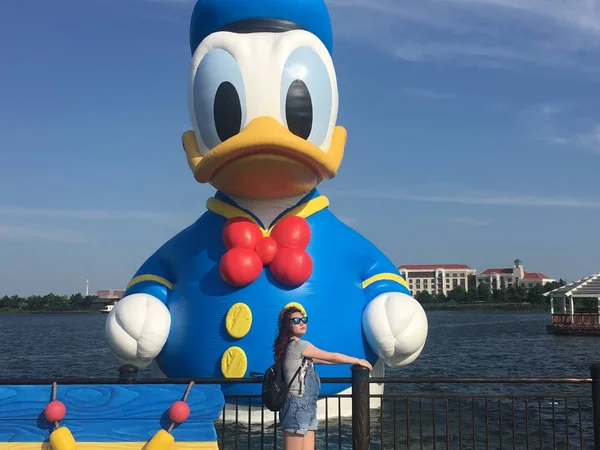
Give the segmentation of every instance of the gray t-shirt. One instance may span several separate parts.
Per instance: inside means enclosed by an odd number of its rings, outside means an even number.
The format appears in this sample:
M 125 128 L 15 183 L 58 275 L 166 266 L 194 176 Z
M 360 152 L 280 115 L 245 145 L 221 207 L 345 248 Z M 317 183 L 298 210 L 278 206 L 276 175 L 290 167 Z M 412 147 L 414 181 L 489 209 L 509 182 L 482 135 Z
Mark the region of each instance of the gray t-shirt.
M 289 384 L 301 364 L 304 351 L 309 347 L 310 343 L 307 341 L 299 339 L 294 339 L 289 344 L 283 362 L 283 371 L 284 369 L 286 383 Z M 290 386 L 290 393 L 294 395 L 301 395 L 307 368 L 309 364 L 312 364 L 312 360 L 308 359 Z

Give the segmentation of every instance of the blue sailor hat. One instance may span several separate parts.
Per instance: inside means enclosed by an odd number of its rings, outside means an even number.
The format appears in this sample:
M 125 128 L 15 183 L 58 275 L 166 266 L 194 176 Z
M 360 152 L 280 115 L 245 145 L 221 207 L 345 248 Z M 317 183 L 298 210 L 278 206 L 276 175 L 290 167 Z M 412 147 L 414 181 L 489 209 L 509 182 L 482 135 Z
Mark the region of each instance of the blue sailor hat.
M 259 31 L 265 31 L 266 21 L 279 21 L 279 25 L 270 25 L 281 28 L 271 31 L 286 31 L 285 24 L 289 24 L 287 29 L 303 29 L 317 36 L 323 43 L 331 55 L 333 44 L 333 35 L 330 16 L 326 6 L 323 0 L 198 0 L 192 14 L 190 28 L 190 44 L 192 55 L 200 43 L 209 35 L 217 31 L 226 29 L 233 24 L 240 24 L 240 30 L 234 27 L 229 30 L 246 32 Z M 252 22 L 246 22 L 246 29 L 243 23 L 255 18 L 256 29 L 252 29 Z M 262 19 L 263 27 L 259 25 Z

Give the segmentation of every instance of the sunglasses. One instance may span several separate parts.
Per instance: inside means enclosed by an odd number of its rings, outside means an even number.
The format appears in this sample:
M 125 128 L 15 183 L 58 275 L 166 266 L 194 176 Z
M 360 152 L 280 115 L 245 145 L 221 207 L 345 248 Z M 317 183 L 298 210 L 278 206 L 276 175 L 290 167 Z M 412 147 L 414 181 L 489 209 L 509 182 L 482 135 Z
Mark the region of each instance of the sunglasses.
M 301 318 L 297 317 L 289 319 L 296 325 L 300 324 L 301 321 L 303 324 L 307 324 L 308 322 L 308 318 L 309 317 L 305 316 Z

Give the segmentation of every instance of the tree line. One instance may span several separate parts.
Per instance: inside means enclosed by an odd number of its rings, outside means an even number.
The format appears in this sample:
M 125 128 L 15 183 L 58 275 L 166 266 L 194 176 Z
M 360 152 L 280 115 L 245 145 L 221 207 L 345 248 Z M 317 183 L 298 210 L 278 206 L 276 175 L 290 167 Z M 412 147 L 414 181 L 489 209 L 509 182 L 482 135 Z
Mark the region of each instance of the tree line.
M 516 287 L 510 286 L 506 287 L 503 278 L 499 289 L 493 289 L 491 285 L 487 283 L 481 283 L 476 289 L 468 291 L 460 285 L 456 287 L 446 295 L 442 293 L 433 295 L 426 290 L 420 292 L 415 298 L 422 304 L 429 303 L 443 303 L 447 302 L 460 303 L 520 303 L 543 304 L 549 301 L 543 294 L 565 285 L 565 281 L 561 279 L 557 281 L 547 283 L 543 286 L 537 285 L 531 288 L 527 289 L 521 286 Z
M 85 296 L 79 293 L 71 295 L 62 295 L 49 294 L 42 296 L 36 295 L 28 297 L 12 296 L 5 296 L 0 299 L 0 311 L 5 310 L 34 311 L 61 311 L 84 310 L 95 310 L 103 308 L 104 304 L 94 303 L 98 297 L 94 296 Z
M 433 295 L 426 290 L 420 292 L 415 298 L 422 304 L 431 303 L 520 303 L 543 304 L 549 300 L 543 294 L 566 284 L 562 279 L 557 282 L 548 283 L 543 286 L 537 285 L 528 290 L 522 287 L 506 287 L 503 279 L 499 289 L 494 290 L 490 284 L 482 283 L 475 290 L 467 291 L 461 286 L 456 287 L 446 295 L 442 293 Z M 100 303 L 95 303 L 97 296 L 85 296 L 79 293 L 68 296 L 64 295 L 49 294 L 42 296 L 36 295 L 27 297 L 13 296 L 5 296 L 0 299 L 0 310 L 39 311 L 96 310 L 101 309 L 105 306 Z

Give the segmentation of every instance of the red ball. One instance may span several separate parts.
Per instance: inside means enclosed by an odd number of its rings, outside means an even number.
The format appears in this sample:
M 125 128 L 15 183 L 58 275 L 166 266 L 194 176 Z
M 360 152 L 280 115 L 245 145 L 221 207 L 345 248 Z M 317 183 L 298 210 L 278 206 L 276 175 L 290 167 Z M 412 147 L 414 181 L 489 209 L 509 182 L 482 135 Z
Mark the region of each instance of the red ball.
M 306 251 L 295 248 L 286 248 L 278 250 L 270 266 L 271 274 L 281 283 L 288 286 L 299 286 L 309 279 L 312 273 L 313 265 L 311 257 Z
M 304 249 L 307 247 L 311 237 L 311 231 L 308 222 L 303 218 L 296 216 L 289 216 L 280 220 L 272 230 L 271 235 L 277 242 L 280 248 L 297 248 Z
M 60 401 L 54 400 L 49 403 L 46 407 L 44 411 L 44 415 L 46 419 L 50 422 L 56 422 L 60 421 L 65 417 L 66 413 L 66 408 L 64 404 Z
M 235 217 L 227 221 L 223 229 L 222 235 L 222 239 L 226 249 L 241 248 L 254 249 L 257 243 L 263 236 L 262 232 L 256 224 L 247 218 L 239 217 Z
M 264 265 L 269 265 L 272 261 L 277 251 L 278 247 L 277 242 L 271 237 L 262 237 L 258 242 L 255 248 L 255 252 L 257 253 L 261 260 Z
M 219 267 L 220 275 L 227 284 L 234 286 L 245 286 L 256 280 L 259 276 L 263 268 L 263 265 L 259 256 L 254 250 L 243 248 L 233 248 L 224 254 L 220 261 Z
M 169 416 L 172 421 L 176 423 L 182 423 L 188 419 L 190 414 L 190 407 L 186 402 L 182 401 L 175 401 L 171 406 L 169 410 Z

